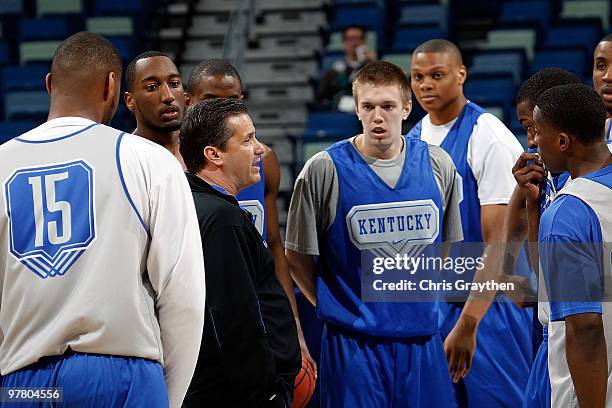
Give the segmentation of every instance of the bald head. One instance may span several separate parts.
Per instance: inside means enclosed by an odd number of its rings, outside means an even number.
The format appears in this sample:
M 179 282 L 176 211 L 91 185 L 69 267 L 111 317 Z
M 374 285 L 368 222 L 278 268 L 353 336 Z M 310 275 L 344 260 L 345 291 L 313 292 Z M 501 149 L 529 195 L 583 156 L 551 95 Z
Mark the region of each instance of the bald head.
M 421 53 L 429 54 L 430 53 L 443 53 L 448 55 L 459 65 L 463 65 L 462 57 L 461 53 L 458 47 L 453 43 L 447 40 L 443 39 L 435 39 L 424 42 L 420 45 L 414 50 L 413 55 L 414 56 Z
M 116 77 L 120 78 L 122 70 L 122 64 L 120 55 L 112 43 L 105 38 L 96 34 L 87 32 L 80 32 L 73 35 L 61 43 L 55 51 L 51 67 L 51 79 L 53 87 L 61 88 L 62 91 L 73 93 L 79 92 L 84 93 L 88 92 L 85 86 L 104 81 L 110 72 L 115 73 Z

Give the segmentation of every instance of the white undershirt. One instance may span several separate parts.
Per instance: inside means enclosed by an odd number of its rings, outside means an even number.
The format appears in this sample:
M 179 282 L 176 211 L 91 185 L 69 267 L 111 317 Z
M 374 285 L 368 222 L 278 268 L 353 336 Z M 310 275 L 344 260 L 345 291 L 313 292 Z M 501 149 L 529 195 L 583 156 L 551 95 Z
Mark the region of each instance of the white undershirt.
M 507 204 L 516 184 L 511 170 L 523 150 L 521 144 L 499 119 L 489 113 L 484 113 L 478 118 L 469 141 L 467 152 L 467 162 L 475 177 L 478 188 L 478 197 L 481 205 L 500 204 Z M 422 121 L 421 139 L 431 144 L 440 146 L 457 119 L 441 125 L 433 125 L 428 114 Z

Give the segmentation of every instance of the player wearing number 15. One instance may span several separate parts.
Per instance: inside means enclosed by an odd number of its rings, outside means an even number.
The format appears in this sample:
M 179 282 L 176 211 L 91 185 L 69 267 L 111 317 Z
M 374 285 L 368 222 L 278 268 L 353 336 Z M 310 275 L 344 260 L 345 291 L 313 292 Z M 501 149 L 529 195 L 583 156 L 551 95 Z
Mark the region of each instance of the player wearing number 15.
M 47 122 L 0 147 L 0 357 L 1 387 L 14 388 L 43 387 L 61 387 L 66 406 L 123 406 L 180 407 L 192 376 L 202 335 L 205 290 L 201 244 L 193 201 L 180 165 L 164 148 L 146 140 L 105 126 L 113 116 L 119 99 L 121 60 L 116 49 L 105 38 L 89 33 L 78 33 L 64 41 L 56 50 L 46 84 L 50 97 L 50 110 Z

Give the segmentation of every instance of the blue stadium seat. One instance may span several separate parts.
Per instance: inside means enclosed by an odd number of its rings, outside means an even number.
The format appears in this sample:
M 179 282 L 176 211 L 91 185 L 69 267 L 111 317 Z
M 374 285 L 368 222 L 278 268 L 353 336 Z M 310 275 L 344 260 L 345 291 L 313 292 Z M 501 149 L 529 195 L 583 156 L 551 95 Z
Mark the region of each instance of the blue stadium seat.
M 310 112 L 307 121 L 306 128 L 303 134 L 303 139 L 310 139 L 324 137 L 347 138 L 360 132 L 360 126 L 357 117 L 354 113 L 336 112 Z
M 19 41 L 42 40 L 62 40 L 69 36 L 69 31 L 67 21 L 61 18 L 46 18 L 42 19 L 22 19 L 19 24 Z
M 18 14 L 22 14 L 24 10 L 23 0 L 2 0 L 0 3 L 0 15 Z
M 6 122 L 0 122 L 0 144 L 4 143 L 32 129 L 37 126 L 37 122 L 21 121 L 10 121 Z
M 503 107 L 504 111 L 508 112 L 514 101 L 516 87 L 512 75 L 507 74 L 493 75 L 476 74 L 469 76 L 464 86 L 464 92 L 467 98 L 474 102 L 483 105 L 495 105 Z
M 506 73 L 512 75 L 514 80 L 515 84 L 519 84 L 522 80 L 522 76 L 525 71 L 526 57 L 523 49 L 508 50 L 496 50 L 477 53 L 472 60 L 472 65 L 469 70 L 470 74 L 482 73 L 495 74 Z
M 430 26 L 403 28 L 397 29 L 390 53 L 402 53 L 411 52 L 422 43 L 429 40 L 437 38 L 445 38 L 445 36 L 441 30 L 435 25 Z
M 383 17 L 383 12 L 381 8 L 374 6 L 352 6 L 336 7 L 336 16 L 331 30 L 341 30 L 346 27 L 352 25 L 359 25 L 371 30 L 381 33 L 384 20 Z
M 571 47 L 569 46 L 581 47 L 588 53 L 592 52 L 602 35 L 601 29 L 598 20 L 596 24 L 571 24 L 560 26 L 550 27 L 546 35 L 546 40 L 543 46 L 550 47 Z
M 10 63 L 10 59 L 8 46 L 6 42 L 2 40 L 0 40 L 0 66 L 8 65 Z
M 21 91 L 17 92 L 6 93 L 4 97 L 5 118 L 11 120 L 23 120 L 44 121 L 47 116 L 49 108 L 49 97 L 46 91 Z
M 448 31 L 448 23 L 449 19 L 447 6 L 443 5 L 409 5 L 401 8 L 399 20 L 397 24 L 398 27 L 413 26 L 421 26 L 425 24 L 429 25 L 433 24 L 438 26 L 442 32 L 446 34 Z
M 530 22 L 537 22 L 542 28 L 546 28 L 550 19 L 551 13 L 549 0 L 533 0 L 529 1 L 510 1 L 504 3 L 501 14 L 498 22 L 512 24 Z
M 116 47 L 120 55 L 124 62 L 130 60 L 134 57 L 133 52 L 133 44 L 131 40 L 125 37 L 107 37 L 110 42 Z
M 94 9 L 95 15 L 131 15 L 141 13 L 143 10 L 143 4 L 142 0 L 96 0 L 95 2 Z
M 586 69 L 585 65 L 588 60 L 589 65 L 591 60 L 587 55 L 583 49 L 579 48 L 560 49 L 552 48 L 550 49 L 542 49 L 536 52 L 531 68 L 531 73 L 534 73 L 544 68 L 551 67 L 556 67 L 568 70 L 574 73 L 581 78 L 585 77 Z
M 2 69 L 1 73 L 0 92 L 5 93 L 12 91 L 21 91 L 28 90 L 45 91 L 45 76 L 49 71 L 48 67 L 32 65 L 34 66 L 8 66 Z

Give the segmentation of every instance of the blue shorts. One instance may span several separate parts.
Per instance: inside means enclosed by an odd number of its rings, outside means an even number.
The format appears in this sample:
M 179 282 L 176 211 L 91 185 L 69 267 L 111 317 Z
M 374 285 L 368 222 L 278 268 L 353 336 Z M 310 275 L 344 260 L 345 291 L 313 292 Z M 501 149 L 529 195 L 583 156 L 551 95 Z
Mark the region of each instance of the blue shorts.
M 536 355 L 533 366 L 530 373 L 525 393 L 525 397 L 523 403 L 523 408 L 551 408 L 551 388 L 548 367 L 548 340 L 547 327 L 543 327 L 543 340 Z
M 461 407 L 479 408 L 502 407 L 518 407 L 522 405 L 524 393 L 533 362 L 532 319 L 533 309 L 520 309 L 509 301 L 495 301 L 491 306 L 479 325 L 477 337 L 477 346 L 469 374 L 454 387 L 457 404 Z M 463 307 L 463 303 L 444 303 L 440 306 L 445 316 L 441 329 L 443 339 L 447 336 L 459 317 Z
M 455 406 L 451 382 L 440 336 L 436 334 L 432 336 L 410 338 L 405 340 L 377 338 L 358 334 L 326 323 L 323 330 L 321 353 L 321 363 L 319 371 L 321 407 L 329 408 L 348 407 L 352 408 L 431 407 L 449 408 Z
M 68 407 L 163 407 L 168 408 L 168 394 L 162 368 L 159 363 L 147 359 L 68 352 L 61 356 L 45 357 L 38 362 L 2 377 L 1 386 L 11 388 L 38 387 L 62 387 L 63 403 L 19 403 L 2 405 L 22 408 L 59 406 Z

